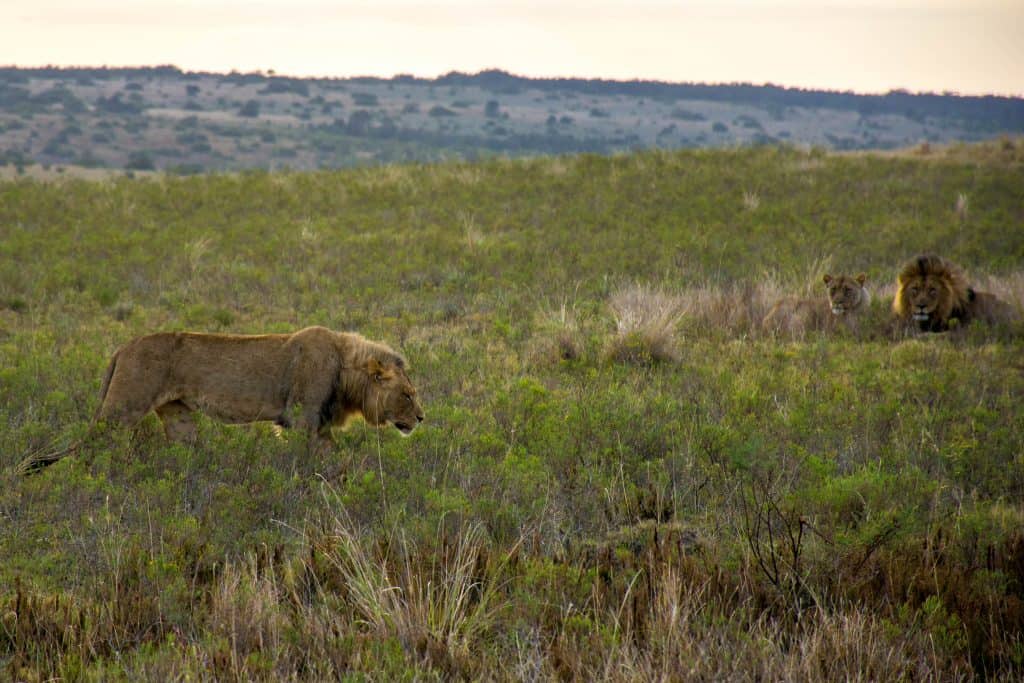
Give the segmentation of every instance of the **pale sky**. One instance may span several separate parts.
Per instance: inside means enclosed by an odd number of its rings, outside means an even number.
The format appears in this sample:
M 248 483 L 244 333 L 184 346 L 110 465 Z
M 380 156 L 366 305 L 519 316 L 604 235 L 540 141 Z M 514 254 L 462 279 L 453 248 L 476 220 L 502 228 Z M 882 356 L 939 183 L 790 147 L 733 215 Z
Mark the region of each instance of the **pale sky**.
M 661 80 L 675 82 L 745 82 L 878 93 L 892 89 L 1024 96 L 1024 0 L 547 0 L 505 1 L 441 0 L 429 3 L 397 0 L 0 0 L 0 65 L 125 66 L 172 64 L 185 69 L 217 72 L 270 70 L 294 76 L 415 75 L 431 78 L 454 70 L 469 72 L 496 67 L 523 76 Z

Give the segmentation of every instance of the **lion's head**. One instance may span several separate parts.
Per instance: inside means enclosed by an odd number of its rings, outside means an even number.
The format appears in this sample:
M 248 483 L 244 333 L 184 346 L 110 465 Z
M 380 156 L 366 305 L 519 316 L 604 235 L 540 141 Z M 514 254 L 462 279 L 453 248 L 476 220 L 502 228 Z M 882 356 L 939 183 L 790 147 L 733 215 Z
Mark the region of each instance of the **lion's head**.
M 901 320 L 914 320 L 922 331 L 939 331 L 947 329 L 951 318 L 961 318 L 972 295 L 964 274 L 956 264 L 935 255 L 929 254 L 915 257 L 904 265 L 897 278 L 897 290 L 893 303 L 893 311 Z
M 416 391 L 407 374 L 404 360 L 398 354 L 382 360 L 372 356 L 367 362 L 366 370 L 369 378 L 363 401 L 362 413 L 365 420 L 375 426 L 394 425 L 403 435 L 408 436 L 424 418 L 424 412 L 418 400 Z
M 858 311 L 868 305 L 870 301 L 870 296 L 864 285 L 867 276 L 862 272 L 855 277 L 844 275 L 833 276 L 828 274 L 824 275 L 823 281 L 827 287 L 830 307 L 833 314 L 838 316 L 845 315 Z

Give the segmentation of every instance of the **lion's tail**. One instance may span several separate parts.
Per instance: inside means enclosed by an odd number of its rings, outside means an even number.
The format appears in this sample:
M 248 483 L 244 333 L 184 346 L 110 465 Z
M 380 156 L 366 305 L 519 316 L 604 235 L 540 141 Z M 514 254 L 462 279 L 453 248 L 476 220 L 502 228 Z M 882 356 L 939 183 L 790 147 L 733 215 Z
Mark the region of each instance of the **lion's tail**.
M 119 353 L 115 353 L 109 363 L 102 381 L 99 399 L 96 410 L 93 417 L 93 425 L 97 422 L 103 407 L 117 362 Z
M 34 474 L 49 466 L 80 448 L 82 442 L 78 442 L 64 449 L 47 453 L 35 453 L 28 456 L 16 467 L 15 473 L 22 476 Z
M 65 457 L 78 451 L 85 439 L 63 449 L 46 453 L 37 452 L 29 455 L 16 467 L 15 471 L 18 475 L 25 476 L 36 473 Z M 91 428 L 95 426 L 100 414 L 106 397 L 117 360 L 116 353 L 109 363 L 102 382 L 99 403 L 93 417 Z

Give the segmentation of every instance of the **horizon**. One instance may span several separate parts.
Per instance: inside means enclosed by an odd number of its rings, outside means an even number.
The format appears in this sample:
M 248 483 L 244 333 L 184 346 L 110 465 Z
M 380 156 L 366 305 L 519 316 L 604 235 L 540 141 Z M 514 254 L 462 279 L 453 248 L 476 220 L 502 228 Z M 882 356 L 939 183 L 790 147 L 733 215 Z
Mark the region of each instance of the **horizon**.
M 273 69 L 259 70 L 199 70 L 187 69 L 176 64 L 125 64 L 121 65 L 71 64 L 37 64 L 29 65 L 0 63 L 0 69 L 37 70 L 56 69 L 66 71 L 107 70 L 111 71 L 171 68 L 179 70 L 183 74 L 192 74 L 219 77 L 233 74 L 254 75 L 266 78 L 276 78 L 317 81 L 373 79 L 384 81 L 410 77 L 421 81 L 430 82 L 452 75 L 476 76 L 486 73 L 502 73 L 512 78 L 530 81 L 555 81 L 559 80 L 616 83 L 653 83 L 674 86 L 695 85 L 713 87 L 731 87 L 742 86 L 841 94 L 851 94 L 857 96 L 885 96 L 891 94 L 902 93 L 914 96 L 932 96 L 972 98 L 987 97 L 1014 99 L 1024 99 L 1024 95 L 993 93 L 974 94 L 949 91 L 914 90 L 905 88 L 895 88 L 885 91 L 867 91 L 794 85 L 771 82 L 730 81 L 673 81 L 649 78 L 618 78 L 588 77 L 571 75 L 537 76 L 515 73 L 500 67 L 487 67 L 473 71 L 454 69 L 434 75 L 423 76 L 406 73 L 396 73 L 388 75 L 368 74 L 356 74 L 341 76 L 300 75 L 280 72 Z
M 574 0 L 518 3 L 447 0 L 427 6 L 405 0 L 327 2 L 323 0 L 242 2 L 238 0 L 147 0 L 101 0 L 84 7 L 70 0 L 41 0 L 31 3 L 18 2 L 0 31 L 0 62 L 23 68 L 142 68 L 173 64 L 184 71 L 261 73 L 300 78 L 391 78 L 404 74 L 432 80 L 450 72 L 475 73 L 495 68 L 524 78 L 575 78 L 592 80 L 761 85 L 873 95 L 903 90 L 915 94 L 1024 97 L 1024 44 L 1015 33 L 1024 20 L 1024 4 L 1006 0 L 981 0 L 966 8 L 951 0 L 903 0 L 896 6 L 878 0 L 725 0 L 716 4 L 705 0 L 578 3 Z

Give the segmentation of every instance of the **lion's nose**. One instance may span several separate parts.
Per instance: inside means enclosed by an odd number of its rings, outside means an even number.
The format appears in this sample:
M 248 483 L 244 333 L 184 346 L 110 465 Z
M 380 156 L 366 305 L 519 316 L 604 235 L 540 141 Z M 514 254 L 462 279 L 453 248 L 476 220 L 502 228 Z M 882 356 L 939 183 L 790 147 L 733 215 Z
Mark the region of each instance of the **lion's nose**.
M 417 420 L 418 422 L 422 422 L 423 421 L 425 416 L 423 415 L 417 415 Z

